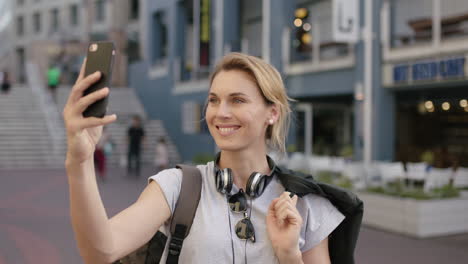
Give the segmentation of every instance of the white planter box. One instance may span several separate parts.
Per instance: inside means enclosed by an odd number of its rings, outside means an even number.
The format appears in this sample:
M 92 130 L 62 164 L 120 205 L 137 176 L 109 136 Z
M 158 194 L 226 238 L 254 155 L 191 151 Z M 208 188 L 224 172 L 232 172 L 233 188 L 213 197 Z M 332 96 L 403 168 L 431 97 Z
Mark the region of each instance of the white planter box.
M 401 198 L 361 192 L 357 194 L 364 203 L 364 211 L 363 224 L 374 227 L 415 237 L 421 238 L 462 233 L 468 232 L 468 198 L 465 197 L 453 199 L 429 200 L 418 200 L 405 198 Z

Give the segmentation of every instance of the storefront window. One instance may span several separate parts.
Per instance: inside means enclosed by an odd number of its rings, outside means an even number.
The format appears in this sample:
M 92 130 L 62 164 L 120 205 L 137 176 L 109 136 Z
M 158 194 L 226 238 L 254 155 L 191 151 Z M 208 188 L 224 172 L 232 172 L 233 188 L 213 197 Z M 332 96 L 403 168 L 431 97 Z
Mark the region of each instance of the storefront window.
M 352 116 L 350 108 L 344 105 L 329 105 L 317 106 L 314 107 L 313 128 L 313 154 L 327 156 L 341 156 L 345 148 L 346 148 L 352 145 Z
M 452 0 L 448 1 L 441 1 L 441 39 L 450 39 L 455 38 L 464 37 L 468 36 L 468 1 L 464 0 Z
M 410 1 L 404 0 L 391 0 L 392 17 L 391 22 L 391 47 L 397 47 L 411 45 L 422 43 L 428 43 L 432 41 L 432 12 L 433 0 L 414 0 Z
M 351 98 L 344 97 L 342 98 L 327 98 L 333 102 L 327 103 L 321 103 L 317 102 L 305 103 L 310 105 L 310 113 L 309 118 L 306 109 L 296 109 L 295 115 L 296 123 L 296 150 L 300 152 L 307 152 L 308 148 L 312 149 L 312 154 L 322 156 L 349 156 L 352 151 L 353 133 L 353 116 L 351 104 Z M 308 141 L 307 137 L 311 137 L 310 142 L 311 146 L 306 145 Z M 307 127 L 311 128 L 311 132 L 307 132 Z
M 424 156 L 429 156 L 433 157 L 430 165 L 439 168 L 444 168 L 460 166 L 468 167 L 468 97 L 463 95 L 463 89 L 454 89 L 457 90 L 450 93 L 441 91 L 431 93 L 427 95 L 420 94 L 416 95 L 408 93 L 399 95 L 399 102 L 397 106 L 397 159 L 409 162 L 418 162 L 425 161 Z

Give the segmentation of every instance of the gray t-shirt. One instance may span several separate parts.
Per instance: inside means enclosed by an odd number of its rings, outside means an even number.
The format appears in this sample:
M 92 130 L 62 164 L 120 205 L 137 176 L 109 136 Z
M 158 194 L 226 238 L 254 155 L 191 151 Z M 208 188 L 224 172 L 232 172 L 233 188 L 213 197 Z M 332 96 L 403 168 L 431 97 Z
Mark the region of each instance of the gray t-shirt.
M 248 202 L 248 209 L 251 214 L 250 218 L 255 230 L 256 243 L 240 240 L 235 233 L 234 226 L 243 218 L 243 214 L 230 212 L 226 196 L 216 190 L 214 172 L 214 162 L 210 162 L 205 165 L 197 165 L 202 175 L 202 186 L 201 197 L 190 232 L 183 244 L 183 248 L 179 257 L 179 264 L 194 263 L 278 263 L 266 230 L 266 216 L 268 208 L 272 200 L 280 196 L 285 190 L 277 177 L 273 178 L 261 196 Z M 324 239 L 340 224 L 344 217 L 327 199 L 311 194 L 298 200 L 297 208 L 303 219 L 303 225 L 300 233 L 299 244 L 300 250 L 304 252 L 314 247 Z M 182 177 L 182 172 L 178 169 L 166 169 L 149 178 L 149 182 L 154 179 L 162 189 L 171 211 L 173 213 L 180 192 Z M 170 238 L 169 223 L 166 223 L 159 229 Z M 161 263 L 165 263 L 167 255 L 167 245 Z M 237 193 L 239 189 L 234 184 L 232 194 Z

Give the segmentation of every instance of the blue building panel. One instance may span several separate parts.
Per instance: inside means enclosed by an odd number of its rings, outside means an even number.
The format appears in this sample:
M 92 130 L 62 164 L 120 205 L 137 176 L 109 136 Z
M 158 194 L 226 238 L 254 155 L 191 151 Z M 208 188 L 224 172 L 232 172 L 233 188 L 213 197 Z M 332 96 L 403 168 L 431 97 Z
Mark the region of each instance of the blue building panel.
M 293 97 L 327 96 L 343 95 L 354 94 L 355 73 L 354 68 L 349 69 L 345 69 L 333 71 L 328 71 L 298 75 L 290 76 L 286 78 L 286 86 L 288 90 L 288 94 Z

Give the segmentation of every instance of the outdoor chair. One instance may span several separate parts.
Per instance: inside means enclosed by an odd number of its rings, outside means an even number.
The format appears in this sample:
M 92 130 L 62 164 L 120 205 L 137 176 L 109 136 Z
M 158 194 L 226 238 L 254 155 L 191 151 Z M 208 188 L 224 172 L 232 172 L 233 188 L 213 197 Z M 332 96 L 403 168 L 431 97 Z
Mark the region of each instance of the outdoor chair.
M 366 172 L 364 168 L 364 166 L 362 162 L 349 162 L 344 165 L 343 172 L 342 171 L 343 176 L 349 179 L 353 183 L 353 187 L 358 190 L 361 190 L 366 188 L 365 176 Z
M 468 188 L 468 168 L 464 167 L 460 167 L 455 171 L 454 176 L 453 183 L 454 187 L 459 188 Z
M 290 157 L 288 163 L 288 168 L 292 170 L 302 171 L 305 172 L 309 170 L 308 163 L 307 165 L 307 160 L 306 156 L 302 153 L 298 152 L 293 152 Z
M 411 188 L 412 188 L 416 185 L 423 185 L 427 175 L 427 171 L 428 165 L 424 162 L 412 163 L 414 162 L 408 162 L 406 165 L 406 169 L 405 180 L 407 181 Z
M 324 171 L 332 171 L 332 161 L 331 157 L 327 156 L 311 156 L 307 158 L 309 169 L 309 171 L 313 174 L 317 174 L 317 172 Z
M 442 187 L 449 184 L 453 172 L 452 168 L 446 168 L 442 169 L 436 168 L 431 168 L 428 173 L 424 183 L 424 192 L 428 192 L 433 189 Z
M 388 183 L 393 182 L 395 182 L 403 178 L 405 174 L 404 167 L 402 162 L 379 162 L 377 165 L 381 178 L 382 182 L 384 186 L 388 185 Z

